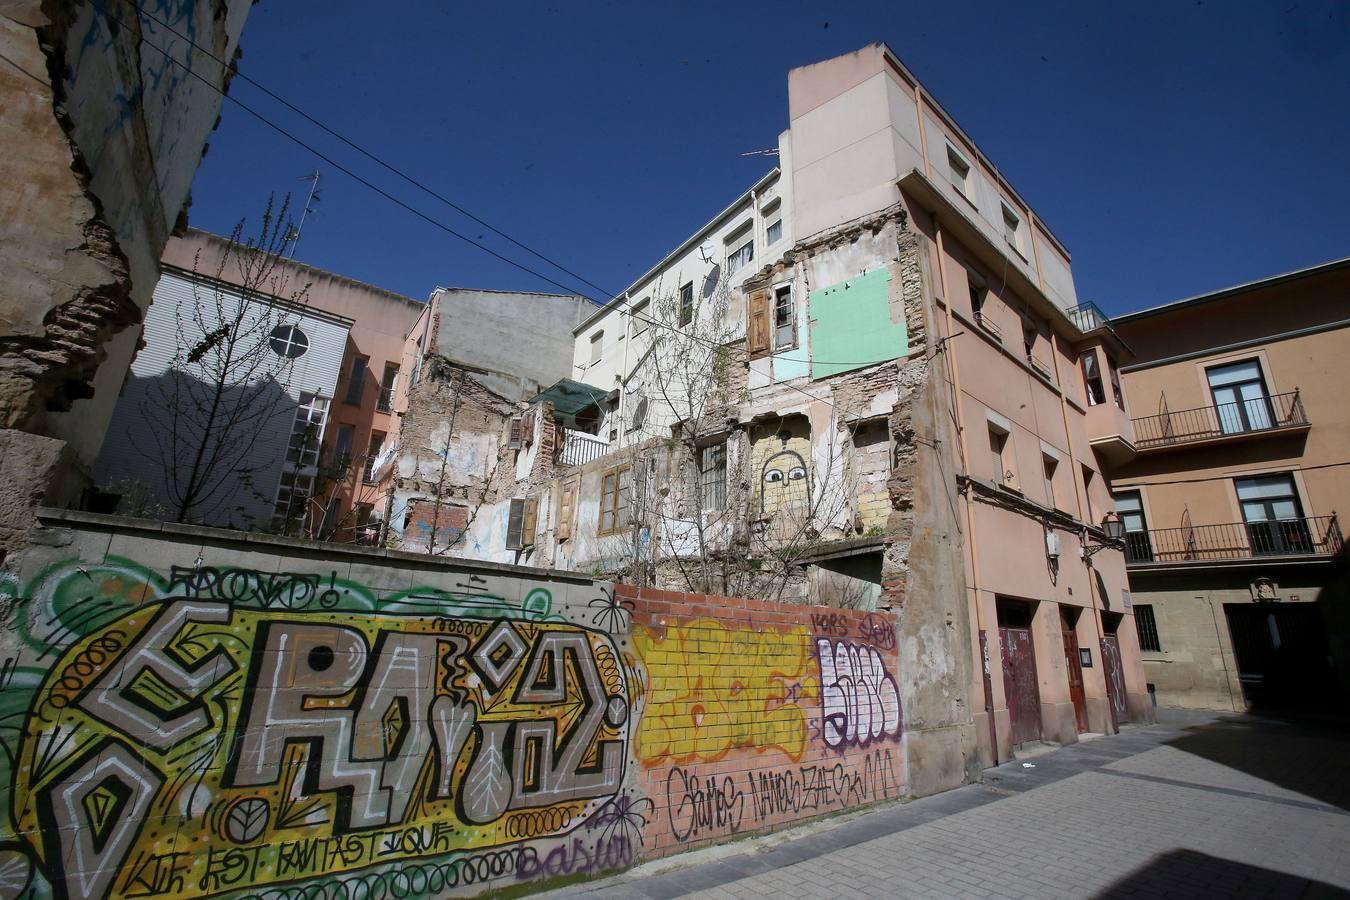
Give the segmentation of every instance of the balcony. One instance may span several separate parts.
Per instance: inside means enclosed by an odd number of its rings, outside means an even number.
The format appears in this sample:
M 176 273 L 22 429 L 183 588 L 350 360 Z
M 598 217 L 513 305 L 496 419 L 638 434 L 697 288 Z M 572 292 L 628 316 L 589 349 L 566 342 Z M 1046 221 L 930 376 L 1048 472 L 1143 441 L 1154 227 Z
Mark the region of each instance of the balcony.
M 1086 335 L 1100 329 L 1110 330 L 1114 333 L 1108 317 L 1093 302 L 1085 302 L 1066 310 L 1066 315 L 1081 332 Z
M 568 467 L 584 465 L 604 455 L 609 449 L 609 443 L 597 436 L 584 432 L 568 428 L 560 428 L 561 438 L 554 450 L 554 462 L 557 467 Z
M 1141 452 L 1183 444 L 1222 440 L 1269 432 L 1308 428 L 1309 422 L 1298 392 L 1293 392 L 1242 401 L 1169 412 L 1133 420 L 1136 446 Z
M 1126 561 L 1129 566 L 1167 566 L 1181 564 L 1231 563 L 1251 560 L 1276 561 L 1283 559 L 1317 557 L 1329 558 L 1340 552 L 1343 542 L 1337 518 L 1334 514 L 1330 516 L 1298 518 L 1246 523 L 1235 523 L 1127 532 L 1124 537 Z

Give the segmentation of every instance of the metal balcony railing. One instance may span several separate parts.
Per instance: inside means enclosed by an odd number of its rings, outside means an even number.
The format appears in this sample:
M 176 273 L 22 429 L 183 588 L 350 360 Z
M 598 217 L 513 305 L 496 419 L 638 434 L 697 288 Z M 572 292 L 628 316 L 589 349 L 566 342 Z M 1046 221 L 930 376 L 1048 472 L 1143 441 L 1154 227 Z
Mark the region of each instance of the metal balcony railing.
M 1087 333 L 1102 327 L 1111 328 L 1110 320 L 1093 302 L 1085 302 L 1066 310 L 1066 314 L 1080 332 Z
M 1309 425 L 1299 391 L 1292 392 L 1228 403 L 1169 412 L 1133 420 L 1136 448 L 1143 449 Z
M 1127 532 L 1124 537 L 1126 564 L 1210 562 L 1289 556 L 1333 556 L 1342 549 L 1343 540 L 1336 515 L 1187 527 Z
M 981 328 L 991 335 L 1002 344 L 1002 335 L 1001 331 L 990 319 L 987 315 L 977 310 L 973 315 L 976 322 Z
M 604 455 L 609 449 L 608 443 L 600 437 L 588 433 L 566 428 L 560 428 L 560 439 L 554 448 L 554 463 L 558 466 L 577 466 L 586 464 Z

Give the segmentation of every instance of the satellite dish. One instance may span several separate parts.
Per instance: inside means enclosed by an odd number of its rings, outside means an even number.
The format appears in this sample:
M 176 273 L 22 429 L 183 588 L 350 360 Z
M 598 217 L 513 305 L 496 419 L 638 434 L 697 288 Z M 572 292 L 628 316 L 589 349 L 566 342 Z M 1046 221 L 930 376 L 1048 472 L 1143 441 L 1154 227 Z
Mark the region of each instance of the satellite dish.
M 646 397 L 640 397 L 632 413 L 630 424 L 630 429 L 634 430 L 642 427 L 645 421 L 648 405 L 648 401 Z
M 709 272 L 705 278 L 702 289 L 702 297 L 705 299 L 712 297 L 715 292 L 720 281 L 721 273 L 721 266 L 717 263 Z
M 707 240 L 700 246 L 698 251 L 703 261 L 707 263 L 713 260 L 716 247 L 715 243 L 711 240 Z

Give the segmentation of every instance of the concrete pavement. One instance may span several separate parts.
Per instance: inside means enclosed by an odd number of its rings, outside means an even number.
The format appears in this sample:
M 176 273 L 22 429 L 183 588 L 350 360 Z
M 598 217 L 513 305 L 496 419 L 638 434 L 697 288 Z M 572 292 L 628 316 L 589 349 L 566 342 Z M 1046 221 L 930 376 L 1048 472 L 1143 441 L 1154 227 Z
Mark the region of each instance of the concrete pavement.
M 648 863 L 621 875 L 548 893 L 549 897 L 695 898 L 986 897 L 1350 897 L 1350 730 L 1339 724 L 1162 710 L 1158 725 L 1126 729 L 1119 735 L 1077 744 L 988 771 L 984 783 L 831 822 Z

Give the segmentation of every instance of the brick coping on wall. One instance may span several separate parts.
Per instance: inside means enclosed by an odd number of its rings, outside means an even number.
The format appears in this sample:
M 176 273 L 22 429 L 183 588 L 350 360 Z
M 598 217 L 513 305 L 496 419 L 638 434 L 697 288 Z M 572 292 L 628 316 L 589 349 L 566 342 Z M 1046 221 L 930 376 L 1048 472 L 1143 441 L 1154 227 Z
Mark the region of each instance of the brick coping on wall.
M 74 510 L 42 507 L 36 513 L 39 524 L 50 527 L 75 526 L 112 532 L 162 535 L 168 539 L 179 537 L 252 545 L 258 549 L 275 548 L 275 552 L 298 551 L 303 553 L 358 557 L 366 561 L 381 559 L 394 563 L 414 563 L 418 565 L 512 574 L 530 578 L 588 583 L 600 580 L 580 572 L 424 554 L 373 547 L 340 544 L 268 534 L 95 513 Z

